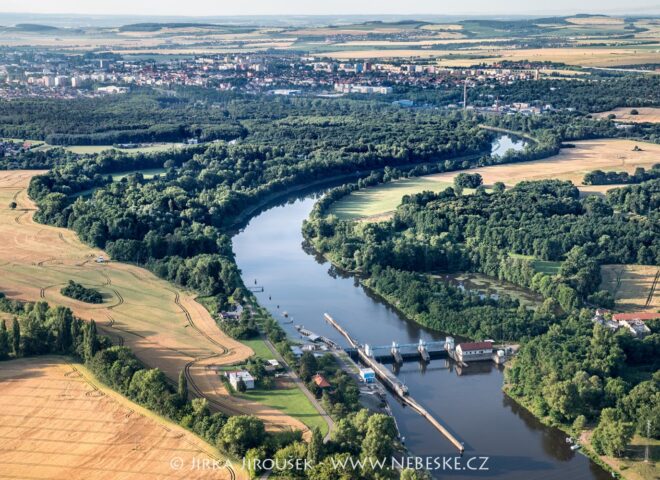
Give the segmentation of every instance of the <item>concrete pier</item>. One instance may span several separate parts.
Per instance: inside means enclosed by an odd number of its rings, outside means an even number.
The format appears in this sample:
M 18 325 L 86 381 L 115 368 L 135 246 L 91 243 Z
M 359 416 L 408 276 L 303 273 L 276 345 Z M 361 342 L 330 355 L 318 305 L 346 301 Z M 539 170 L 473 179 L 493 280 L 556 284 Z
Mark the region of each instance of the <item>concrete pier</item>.
M 428 421 L 456 447 L 462 455 L 464 451 L 464 445 L 443 425 L 427 411 L 413 398 L 409 395 L 408 388 L 387 368 L 370 355 L 369 349 L 360 345 L 356 339 L 350 336 L 346 330 L 340 325 L 326 312 L 323 317 L 346 338 L 352 348 L 356 349 L 359 357 L 362 362 L 374 370 L 377 377 L 383 384 L 397 395 L 403 403 L 409 406 Z M 392 355 L 394 355 L 395 345 L 398 347 L 395 342 L 392 347 Z M 419 356 L 422 351 L 418 351 Z

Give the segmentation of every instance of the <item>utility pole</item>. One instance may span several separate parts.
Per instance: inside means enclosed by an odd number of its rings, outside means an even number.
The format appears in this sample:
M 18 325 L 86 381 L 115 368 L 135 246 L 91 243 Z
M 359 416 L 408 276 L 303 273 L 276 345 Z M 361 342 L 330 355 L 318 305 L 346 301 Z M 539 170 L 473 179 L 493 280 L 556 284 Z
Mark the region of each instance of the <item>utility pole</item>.
M 463 108 L 464 112 L 467 108 L 467 76 L 466 79 L 465 78 L 464 83 Z
M 649 445 L 648 440 L 646 445 L 645 452 L 645 458 L 644 462 L 647 463 L 649 463 Z M 651 440 L 650 439 L 650 424 L 651 424 L 650 420 L 647 420 L 647 439 Z

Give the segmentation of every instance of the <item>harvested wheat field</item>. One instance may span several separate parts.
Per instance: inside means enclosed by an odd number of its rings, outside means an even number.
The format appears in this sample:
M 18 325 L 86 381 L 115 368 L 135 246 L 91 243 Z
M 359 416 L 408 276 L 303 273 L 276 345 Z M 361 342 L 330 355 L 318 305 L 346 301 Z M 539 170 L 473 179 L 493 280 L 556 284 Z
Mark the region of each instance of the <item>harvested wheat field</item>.
M 615 139 L 606 139 L 575 142 L 575 148 L 562 149 L 558 155 L 542 160 L 507 164 L 470 169 L 468 173 L 480 173 L 487 188 L 497 182 L 501 182 L 510 187 L 523 180 L 559 179 L 572 181 L 583 194 L 602 194 L 621 185 L 583 186 L 581 182 L 586 173 L 596 169 L 633 172 L 638 167 L 650 168 L 660 157 L 660 145 Z M 400 203 L 402 196 L 425 191 L 440 191 L 452 185 L 454 177 L 462 171 L 456 171 L 401 180 L 355 192 L 340 200 L 333 205 L 331 212 L 343 218 L 377 221 L 389 218 L 392 212 Z M 633 151 L 635 146 L 641 147 L 641 151 Z
M 0 436 L 3 446 L 0 450 L 0 477 L 14 479 L 48 479 L 59 480 L 171 478 L 220 479 L 249 478 L 237 462 L 229 463 L 214 449 L 186 430 L 149 412 L 112 391 L 98 385 L 82 366 L 68 363 L 63 357 L 47 356 L 0 362 Z M 194 469 L 194 462 L 216 462 L 217 468 Z
M 605 118 L 612 113 L 617 117 L 613 119 L 615 122 L 630 123 L 660 123 L 660 108 L 646 107 L 639 107 L 635 108 L 627 107 L 621 107 L 609 111 L 592 114 L 596 118 Z M 635 115 L 630 113 L 632 109 L 637 110 L 638 114 Z
M 71 308 L 79 318 L 96 321 L 100 329 L 118 343 L 127 345 L 143 363 L 150 367 L 158 367 L 174 382 L 182 370 L 186 372 L 191 393 L 207 398 L 211 407 L 229 414 L 254 414 L 263 419 L 270 430 L 293 429 L 309 432 L 303 423 L 279 411 L 257 403 L 230 397 L 214 367 L 242 362 L 254 353 L 251 349 L 224 334 L 206 309 L 196 302 L 192 295 L 158 278 L 147 270 L 131 265 L 112 262 L 96 263 L 97 258 L 107 254 L 82 244 L 73 231 L 39 224 L 34 221 L 35 206 L 25 192 L 31 177 L 41 172 L 31 171 L 0 171 L 0 290 L 9 298 L 30 301 L 42 300 Z M 104 295 L 104 302 L 98 305 L 80 302 L 61 295 L 59 290 L 70 280 L 98 289 Z M 8 206 L 13 200 L 19 205 L 14 211 Z
M 614 296 L 617 310 L 628 311 L 643 311 L 656 312 L 660 307 L 660 274 L 660 267 L 645 265 L 602 265 L 601 270 L 602 281 L 600 288 L 608 291 Z
M 469 66 L 479 63 L 492 64 L 507 61 L 556 62 L 571 65 L 590 67 L 610 67 L 656 63 L 660 61 L 660 53 L 652 49 L 655 46 L 647 46 L 650 48 L 601 48 L 597 47 L 567 48 L 509 49 L 494 49 L 487 45 L 488 50 L 463 50 L 464 54 L 480 55 L 484 58 L 476 58 L 453 59 L 446 57 L 438 63 L 443 66 Z

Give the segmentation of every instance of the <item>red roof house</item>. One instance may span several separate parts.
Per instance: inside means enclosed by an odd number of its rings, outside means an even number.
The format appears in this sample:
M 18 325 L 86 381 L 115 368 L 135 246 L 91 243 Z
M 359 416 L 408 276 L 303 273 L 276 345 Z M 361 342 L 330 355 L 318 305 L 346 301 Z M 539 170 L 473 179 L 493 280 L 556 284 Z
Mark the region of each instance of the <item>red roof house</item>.
M 644 321 L 660 319 L 660 313 L 646 312 L 634 312 L 632 313 L 621 313 L 613 315 L 612 318 L 615 321 L 622 321 L 639 320 Z
M 312 377 L 312 381 L 320 388 L 323 389 L 331 388 L 331 384 L 320 374 L 317 374 Z

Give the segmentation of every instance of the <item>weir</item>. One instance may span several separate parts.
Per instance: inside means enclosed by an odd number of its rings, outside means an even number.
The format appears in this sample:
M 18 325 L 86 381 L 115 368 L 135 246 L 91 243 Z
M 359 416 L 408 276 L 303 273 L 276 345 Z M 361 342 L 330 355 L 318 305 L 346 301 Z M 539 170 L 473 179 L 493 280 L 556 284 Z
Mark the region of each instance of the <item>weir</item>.
M 345 337 L 351 347 L 357 351 L 360 360 L 366 365 L 373 369 L 376 375 L 383 384 L 396 394 L 399 399 L 405 404 L 409 406 L 428 421 L 456 447 L 462 455 L 464 451 L 464 445 L 443 425 L 427 411 L 413 398 L 409 395 L 408 388 L 386 367 L 375 359 L 373 354 L 374 348 L 367 345 L 363 346 L 354 338 L 332 317 L 328 313 L 324 313 L 324 318 Z M 400 348 L 404 346 L 395 343 L 390 347 L 392 355 L 396 358 L 395 351 L 401 357 Z M 422 351 L 419 348 L 423 345 L 420 340 L 420 344 L 413 344 L 418 347 L 418 355 L 422 355 Z M 425 352 L 427 345 L 424 345 Z M 378 348 L 388 348 L 386 347 L 375 347 Z

